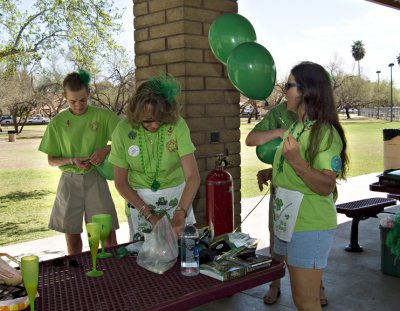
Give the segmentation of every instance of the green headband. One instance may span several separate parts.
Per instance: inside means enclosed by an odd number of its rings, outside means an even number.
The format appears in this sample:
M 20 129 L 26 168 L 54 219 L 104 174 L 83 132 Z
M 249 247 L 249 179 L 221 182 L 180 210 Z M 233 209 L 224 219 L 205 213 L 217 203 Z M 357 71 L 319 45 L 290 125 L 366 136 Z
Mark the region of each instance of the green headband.
M 149 80 L 150 90 L 154 93 L 163 96 L 169 104 L 173 104 L 174 102 L 174 97 L 178 95 L 180 92 L 180 85 L 179 83 L 173 76 L 166 73 L 163 73 L 156 77 L 150 78 Z
M 86 71 L 82 69 L 79 69 L 77 73 L 81 81 L 87 86 L 88 86 L 91 80 L 90 74 Z

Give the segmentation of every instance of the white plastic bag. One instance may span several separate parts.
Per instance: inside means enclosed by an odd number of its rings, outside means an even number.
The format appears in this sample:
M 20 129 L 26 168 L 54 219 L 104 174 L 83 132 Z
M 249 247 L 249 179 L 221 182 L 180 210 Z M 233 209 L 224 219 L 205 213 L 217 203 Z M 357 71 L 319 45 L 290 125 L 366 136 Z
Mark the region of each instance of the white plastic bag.
M 166 271 L 173 267 L 177 259 L 178 253 L 178 245 L 176 240 L 170 222 L 165 215 L 154 227 L 151 233 L 147 235 L 137 258 L 137 264 L 145 269 L 158 274 L 162 274 Z
M 380 225 L 385 228 L 393 228 L 394 226 L 394 220 L 397 214 L 381 212 L 383 213 L 378 213 L 377 216 L 380 222 Z

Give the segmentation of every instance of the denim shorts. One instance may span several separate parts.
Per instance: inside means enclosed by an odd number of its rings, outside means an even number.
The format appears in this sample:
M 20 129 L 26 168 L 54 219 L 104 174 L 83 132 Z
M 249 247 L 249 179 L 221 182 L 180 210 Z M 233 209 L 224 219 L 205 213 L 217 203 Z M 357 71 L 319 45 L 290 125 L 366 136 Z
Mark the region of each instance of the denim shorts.
M 275 235 L 274 252 L 281 255 L 287 256 L 287 264 L 294 267 L 303 268 L 307 268 L 322 269 L 326 267 L 329 254 L 333 242 L 336 229 L 331 230 L 310 231 L 300 232 L 294 232 L 290 243 L 279 239 Z

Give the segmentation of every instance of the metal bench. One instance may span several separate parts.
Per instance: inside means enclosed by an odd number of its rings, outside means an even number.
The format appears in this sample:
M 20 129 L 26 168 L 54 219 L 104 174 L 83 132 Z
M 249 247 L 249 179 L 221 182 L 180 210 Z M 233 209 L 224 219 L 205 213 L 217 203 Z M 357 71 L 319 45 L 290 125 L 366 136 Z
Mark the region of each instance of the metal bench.
M 387 198 L 395 199 L 399 201 L 400 201 L 400 194 L 389 193 L 388 195 L 387 193 Z
M 350 243 L 345 249 L 346 251 L 353 252 L 361 252 L 363 251 L 362 247 L 358 244 L 358 227 L 360 220 L 364 220 L 370 217 L 376 217 L 377 214 L 383 211 L 385 207 L 396 205 L 397 203 L 396 199 L 386 198 L 369 198 L 367 199 L 360 200 L 339 204 L 336 205 L 336 209 L 338 213 L 344 214 L 348 217 L 353 219 L 352 220 L 350 238 Z

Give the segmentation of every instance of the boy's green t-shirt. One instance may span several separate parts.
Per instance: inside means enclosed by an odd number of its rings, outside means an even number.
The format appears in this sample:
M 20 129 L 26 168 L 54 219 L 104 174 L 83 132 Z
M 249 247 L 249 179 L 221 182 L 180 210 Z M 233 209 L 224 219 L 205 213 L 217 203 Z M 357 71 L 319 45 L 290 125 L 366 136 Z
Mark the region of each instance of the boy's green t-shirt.
M 297 114 L 291 111 L 287 111 L 287 102 L 282 102 L 277 105 L 269 111 L 263 119 L 254 127 L 253 131 L 267 131 L 279 128 L 283 128 L 288 129 L 297 119 Z
M 40 144 L 39 150 L 53 157 L 88 157 L 92 155 L 95 150 L 105 147 L 111 139 L 113 131 L 119 121 L 118 116 L 112 111 L 102 108 L 92 106 L 88 106 L 87 111 L 82 115 L 77 116 L 71 113 L 69 109 L 63 111 L 54 117 L 48 125 Z M 78 169 L 75 165 L 66 165 L 59 167 L 61 171 L 67 171 L 79 174 L 84 174 L 89 172 L 94 169 L 94 166 L 87 170 Z
M 295 190 L 304 194 L 301 204 L 294 231 L 297 232 L 319 230 L 326 230 L 335 229 L 337 225 L 337 221 L 336 210 L 333 199 L 333 195 L 326 196 L 322 196 L 313 192 L 295 172 L 293 168 L 284 160 L 281 173 L 278 168 L 282 152 L 282 143 L 278 148 L 274 160 L 273 181 L 274 185 L 291 190 Z M 322 140 L 320 144 L 320 150 L 312 166 L 316 170 L 330 170 L 339 172 L 341 168 L 341 161 L 340 156 L 343 146 L 340 136 L 334 127 L 328 128 L 328 126 L 323 130 Z M 301 158 L 305 159 L 305 152 L 310 136 L 310 129 L 303 131 L 299 138 Z M 303 130 L 303 123 L 298 123 L 292 132 L 294 137 Z
M 133 128 L 127 119 L 121 120 L 114 132 L 112 138 L 112 147 L 109 159 L 111 163 L 117 166 L 128 170 L 128 183 L 134 189 L 149 189 L 154 179 L 157 163 L 159 161 L 159 166 L 157 179 L 160 183 L 160 189 L 170 188 L 181 184 L 185 179 L 183 170 L 181 164 L 181 157 L 194 152 L 195 148 L 190 137 L 190 131 L 184 119 L 180 117 L 175 125 L 165 124 L 156 133 L 151 133 L 143 129 L 137 129 Z M 158 143 L 162 131 L 164 131 L 164 144 Z M 163 148 L 162 153 L 162 159 L 158 159 L 161 153 L 157 148 Z M 139 150 L 141 145 L 144 150 Z

